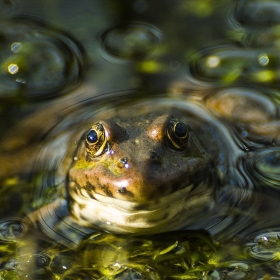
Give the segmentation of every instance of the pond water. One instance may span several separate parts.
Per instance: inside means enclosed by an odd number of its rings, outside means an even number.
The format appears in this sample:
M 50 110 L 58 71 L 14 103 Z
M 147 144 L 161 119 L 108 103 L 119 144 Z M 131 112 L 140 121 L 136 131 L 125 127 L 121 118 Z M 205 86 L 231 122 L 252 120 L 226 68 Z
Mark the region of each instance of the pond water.
M 279 23 L 280 3 L 276 1 L 246 0 L 128 1 L 60 0 L 40 1 L 0 0 L 0 116 L 1 141 L 0 174 L 1 189 L 0 230 L 0 279 L 276 279 L 280 278 L 280 223 L 278 215 L 280 208 L 280 135 L 279 84 L 280 78 Z

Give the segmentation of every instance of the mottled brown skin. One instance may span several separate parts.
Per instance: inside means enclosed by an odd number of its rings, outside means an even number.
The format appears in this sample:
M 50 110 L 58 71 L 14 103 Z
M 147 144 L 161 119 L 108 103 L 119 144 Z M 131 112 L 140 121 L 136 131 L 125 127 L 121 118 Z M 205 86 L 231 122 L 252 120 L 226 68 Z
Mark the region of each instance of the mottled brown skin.
M 106 132 L 108 145 L 102 154 L 95 157 L 86 149 L 85 140 L 82 140 L 80 147 L 79 147 L 73 164 L 69 171 L 69 193 L 76 193 L 86 197 L 93 198 L 95 193 L 123 200 L 144 204 L 170 194 L 191 184 L 197 185 L 206 180 L 209 172 L 210 158 L 197 140 L 190 128 L 188 128 L 187 136 L 187 140 L 183 148 L 174 147 L 174 143 L 167 137 L 167 127 L 171 117 L 170 115 L 155 116 L 150 114 L 141 117 L 126 119 L 117 119 L 100 121 Z

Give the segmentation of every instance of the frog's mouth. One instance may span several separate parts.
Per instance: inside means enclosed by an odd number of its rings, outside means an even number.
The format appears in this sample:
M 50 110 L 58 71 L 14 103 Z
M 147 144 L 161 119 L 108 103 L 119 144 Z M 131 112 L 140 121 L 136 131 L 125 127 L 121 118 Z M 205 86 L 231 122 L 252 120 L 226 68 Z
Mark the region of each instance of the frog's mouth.
M 197 223 L 200 220 L 210 215 L 211 210 L 214 206 L 214 200 L 212 188 L 209 186 L 209 182 L 203 182 L 193 190 L 193 184 L 175 192 L 144 204 L 119 199 L 98 194 L 94 194 L 93 198 L 86 197 L 76 192 L 71 194 L 70 212 L 76 219 L 81 226 L 97 229 L 97 228 L 111 232 L 118 233 L 150 234 L 185 228 Z

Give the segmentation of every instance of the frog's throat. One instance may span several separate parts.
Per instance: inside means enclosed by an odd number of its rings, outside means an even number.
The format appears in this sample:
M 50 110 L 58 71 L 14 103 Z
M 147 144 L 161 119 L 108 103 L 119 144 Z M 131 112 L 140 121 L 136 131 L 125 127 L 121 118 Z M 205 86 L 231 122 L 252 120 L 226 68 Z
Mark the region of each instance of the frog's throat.
M 98 194 L 94 194 L 94 198 L 88 198 L 76 193 L 71 194 L 70 212 L 75 218 L 81 226 L 100 229 L 115 233 L 149 234 L 174 230 L 183 228 L 195 224 L 200 220 L 210 215 L 211 210 L 214 206 L 214 201 L 213 188 L 206 182 L 201 184 L 194 189 L 192 184 L 180 190 L 151 202 L 143 204 L 137 203 L 104 196 Z

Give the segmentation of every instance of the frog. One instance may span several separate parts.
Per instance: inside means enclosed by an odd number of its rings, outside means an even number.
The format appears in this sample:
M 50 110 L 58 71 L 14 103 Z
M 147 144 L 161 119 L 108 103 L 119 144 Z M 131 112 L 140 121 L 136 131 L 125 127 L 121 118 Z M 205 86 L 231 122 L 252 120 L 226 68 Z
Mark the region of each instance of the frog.
M 229 236 L 231 232 L 230 227 L 234 223 L 233 232 L 239 231 L 248 221 L 252 221 L 253 211 L 259 204 L 259 197 L 254 196 L 256 186 L 244 167 L 243 162 L 254 157 L 253 143 L 265 137 L 265 142 L 270 141 L 272 146 L 278 143 L 277 114 L 277 105 L 270 99 L 259 93 L 252 94 L 250 90 L 238 88 L 198 95 L 171 96 L 167 95 L 141 100 L 127 96 L 121 106 L 112 104 L 108 96 L 104 99 L 109 108 L 104 108 L 93 110 L 95 99 L 79 109 L 71 111 L 60 124 L 55 127 L 47 140 L 47 144 L 38 159 L 43 168 L 38 174 L 43 174 L 35 199 L 41 198 L 45 202 L 33 212 L 28 214 L 25 221 L 53 239 L 70 246 L 77 245 L 85 238 L 100 231 L 118 234 L 146 235 L 185 229 L 189 230 L 204 229 L 214 236 L 223 232 Z M 252 123 L 256 109 L 261 116 L 258 123 Z M 239 113 L 245 105 L 250 108 L 243 118 Z M 270 128 L 262 131 L 265 122 Z M 50 191 L 55 193 L 44 199 Z M 247 127 L 247 134 L 244 136 L 244 127 Z M 239 134 L 240 126 L 243 130 Z
M 128 233 L 147 234 L 170 230 L 181 224 L 185 218 L 184 212 L 188 212 L 190 216 L 196 216 L 206 206 L 212 191 L 205 191 L 205 186 L 211 178 L 209 172 L 211 164 L 210 157 L 199 143 L 191 129 L 183 122 L 170 115 L 151 115 L 143 115 L 140 121 L 139 118 L 121 119 L 97 121 L 86 134 L 84 143 L 79 148 L 74 162 L 68 173 L 68 190 L 73 204 L 72 213 L 82 225 L 89 226 L 93 224 L 101 228 L 118 233 Z M 184 207 L 173 207 L 176 202 Z M 192 193 L 191 201 L 187 195 Z M 110 209 L 110 205 L 114 205 L 114 210 Z

